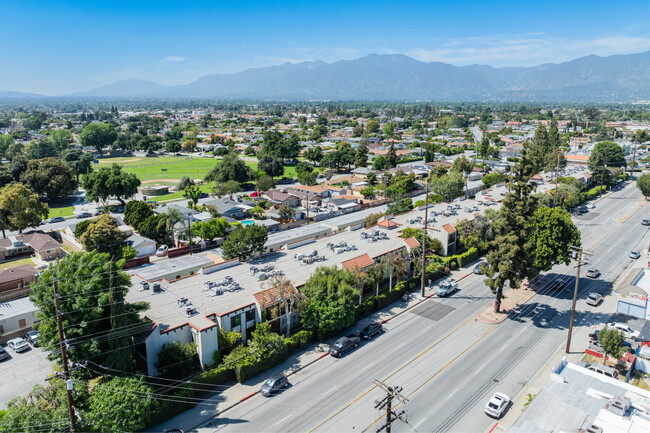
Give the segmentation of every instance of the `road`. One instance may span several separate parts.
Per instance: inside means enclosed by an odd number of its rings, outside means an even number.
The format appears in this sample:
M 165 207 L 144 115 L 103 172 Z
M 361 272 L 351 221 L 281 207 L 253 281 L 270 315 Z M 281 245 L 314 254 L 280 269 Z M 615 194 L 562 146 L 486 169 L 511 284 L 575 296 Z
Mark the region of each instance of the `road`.
M 515 396 L 542 366 L 548 355 L 565 342 L 576 268 L 570 265 L 557 267 L 547 274 L 546 282 L 559 276 L 568 283 L 564 290 L 554 291 L 542 284 L 536 295 L 503 323 L 492 325 L 475 321 L 476 314 L 492 302 L 493 296 L 482 281 L 483 277 L 472 274 L 461 282 L 459 291 L 448 298 L 429 300 L 385 324 L 386 332 L 339 359 L 326 357 L 289 378 L 292 385 L 278 395 L 266 399 L 258 395 L 235 407 L 199 430 L 207 432 L 244 431 L 375 431 L 383 424 L 382 413 L 373 407 L 385 394 L 371 382 L 379 378 L 389 385 L 402 387 L 402 394 L 410 400 L 404 405 L 395 401 L 393 407 L 397 412 L 404 410 L 408 424 L 398 421 L 393 424 L 394 432 L 431 431 L 479 432 L 488 430 L 495 422 L 483 413 L 483 406 L 495 390 Z M 588 214 L 574 218 L 582 234 L 583 246 L 592 253 L 589 266 L 600 268 L 602 275 L 598 280 L 580 279 L 576 323 L 600 323 L 608 319 L 592 313 L 583 300 L 590 291 L 609 293 L 611 284 L 630 262 L 628 255 L 631 249 L 642 250 L 648 241 L 648 229 L 640 225 L 648 210 L 644 207 L 632 215 L 641 202 L 641 195 L 633 184 L 601 201 Z M 574 342 L 574 347 L 585 342 Z

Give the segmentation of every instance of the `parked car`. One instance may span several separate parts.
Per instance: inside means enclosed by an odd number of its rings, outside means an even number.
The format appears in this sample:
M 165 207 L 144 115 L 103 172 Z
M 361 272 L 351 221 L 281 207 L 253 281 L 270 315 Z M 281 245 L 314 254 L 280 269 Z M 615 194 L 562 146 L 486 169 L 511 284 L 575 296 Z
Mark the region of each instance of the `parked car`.
M 377 322 L 373 322 L 365 327 L 359 332 L 359 336 L 364 340 L 368 340 L 374 336 L 379 334 L 383 332 L 383 328 L 381 324 Z
M 287 378 L 282 374 L 277 374 L 266 380 L 260 389 L 260 394 L 265 397 L 269 397 L 273 393 L 287 387 L 289 383 Z
M 629 255 L 629 258 L 633 259 L 637 259 L 640 258 L 640 253 L 637 251 L 631 251 Z
M 595 208 L 595 204 L 591 203 L 589 203 L 584 206 L 588 209 L 593 209 Z
M 560 278 L 556 278 L 551 284 L 551 287 L 549 287 L 553 290 L 560 290 L 564 288 L 565 284 L 564 280 Z
M 40 335 L 38 331 L 34 330 L 30 331 L 24 335 L 24 339 L 35 347 L 37 348 Z
M 576 364 L 587 369 L 604 375 L 613 378 L 617 379 L 618 375 L 616 370 L 610 367 L 600 364 L 593 363 L 589 363 L 582 361 Z
M 439 285 L 436 292 L 439 297 L 444 297 L 458 290 L 458 282 L 448 281 L 444 282 Z
M 583 206 L 579 207 L 578 211 L 580 214 L 587 213 L 588 211 L 587 207 L 586 206 Z
M 642 225 L 646 226 L 650 226 L 650 219 L 643 219 L 641 223 Z
M 209 194 L 205 192 L 201 192 L 199 195 L 199 198 L 205 198 L 209 197 Z
M 473 272 L 473 273 L 478 275 L 482 275 L 484 271 L 482 270 L 487 266 L 487 262 L 482 261 L 474 267 Z
M 76 215 L 77 220 L 78 219 L 80 219 L 92 217 L 92 214 L 89 212 L 83 212 Z
M 17 337 L 7 342 L 7 346 L 11 348 L 16 352 L 23 352 L 27 350 L 29 350 L 29 346 L 26 341 L 19 337 Z
M 586 273 L 586 276 L 592 278 L 596 278 L 600 276 L 600 271 L 597 269 L 593 268 L 589 268 Z
M 625 324 L 615 322 L 611 322 L 607 324 L 607 328 L 612 328 L 618 330 L 623 333 L 623 335 L 627 338 L 636 339 L 640 334 L 640 332 L 631 328 Z
M 6 351 L 4 348 L 0 347 L 0 361 L 2 361 L 10 358 L 10 356 Z
M 350 336 L 339 338 L 329 349 L 329 354 L 335 357 L 339 357 L 346 352 L 352 349 L 357 347 L 360 340 L 359 336 L 351 335 Z
M 488 402 L 485 407 L 485 412 L 487 415 L 498 419 L 501 417 L 508 407 L 510 403 L 510 399 L 505 393 L 495 392 L 492 398 Z
M 156 256 L 159 257 L 163 257 L 167 255 L 169 249 L 167 245 L 161 245 L 156 251 Z
M 586 301 L 587 304 L 593 306 L 598 306 L 601 302 L 603 298 L 599 293 L 592 292 L 587 296 Z
M 56 223 L 65 221 L 65 219 L 64 218 L 59 216 L 60 217 L 55 217 L 50 219 L 48 222 L 51 223 Z

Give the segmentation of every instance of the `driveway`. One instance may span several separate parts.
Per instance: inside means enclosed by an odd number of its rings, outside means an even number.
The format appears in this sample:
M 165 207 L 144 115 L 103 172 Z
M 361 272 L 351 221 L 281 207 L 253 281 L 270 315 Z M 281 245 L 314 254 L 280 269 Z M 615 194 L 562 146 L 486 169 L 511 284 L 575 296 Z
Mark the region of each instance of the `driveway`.
M 12 358 L 0 362 L 0 376 L 2 379 L 2 386 L 0 386 L 0 409 L 6 408 L 6 403 L 13 398 L 20 395 L 24 396 L 31 391 L 34 385 L 39 384 L 44 385 L 47 383 L 43 380 L 53 371 L 54 362 L 46 359 L 46 353 L 40 348 L 31 347 L 27 352 L 17 353 L 5 346 L 5 349 Z

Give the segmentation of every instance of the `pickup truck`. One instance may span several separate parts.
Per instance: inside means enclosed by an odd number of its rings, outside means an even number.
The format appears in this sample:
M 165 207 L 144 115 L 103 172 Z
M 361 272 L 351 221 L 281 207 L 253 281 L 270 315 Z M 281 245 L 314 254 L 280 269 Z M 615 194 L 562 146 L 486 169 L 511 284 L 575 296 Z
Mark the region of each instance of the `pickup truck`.
M 346 352 L 352 349 L 357 347 L 360 340 L 360 337 L 356 335 L 348 335 L 350 336 L 340 338 L 336 340 L 334 344 L 330 346 L 329 351 L 330 355 L 335 357 L 339 357 Z
M 436 292 L 439 297 L 444 297 L 458 290 L 458 282 L 448 281 L 440 284 L 437 289 L 437 292 Z

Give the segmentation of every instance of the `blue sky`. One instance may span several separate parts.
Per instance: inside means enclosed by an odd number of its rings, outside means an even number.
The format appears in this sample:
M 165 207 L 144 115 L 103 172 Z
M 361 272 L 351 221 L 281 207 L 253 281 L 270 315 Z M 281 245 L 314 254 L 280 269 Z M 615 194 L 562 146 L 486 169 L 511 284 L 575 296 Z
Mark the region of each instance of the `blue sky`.
M 249 68 L 319 59 L 327 62 L 357 58 L 372 53 L 400 53 L 425 61 L 441 61 L 457 65 L 484 64 L 495 66 L 530 66 L 548 62 L 560 62 L 591 54 L 604 56 L 650 50 L 650 4 L 647 0 L 497 1 L 311 1 L 164 1 L 55 1 L 0 1 L 0 89 L 48 94 L 61 94 L 89 89 L 128 78 L 146 79 L 167 85 L 188 83 L 210 73 L 233 73 Z

